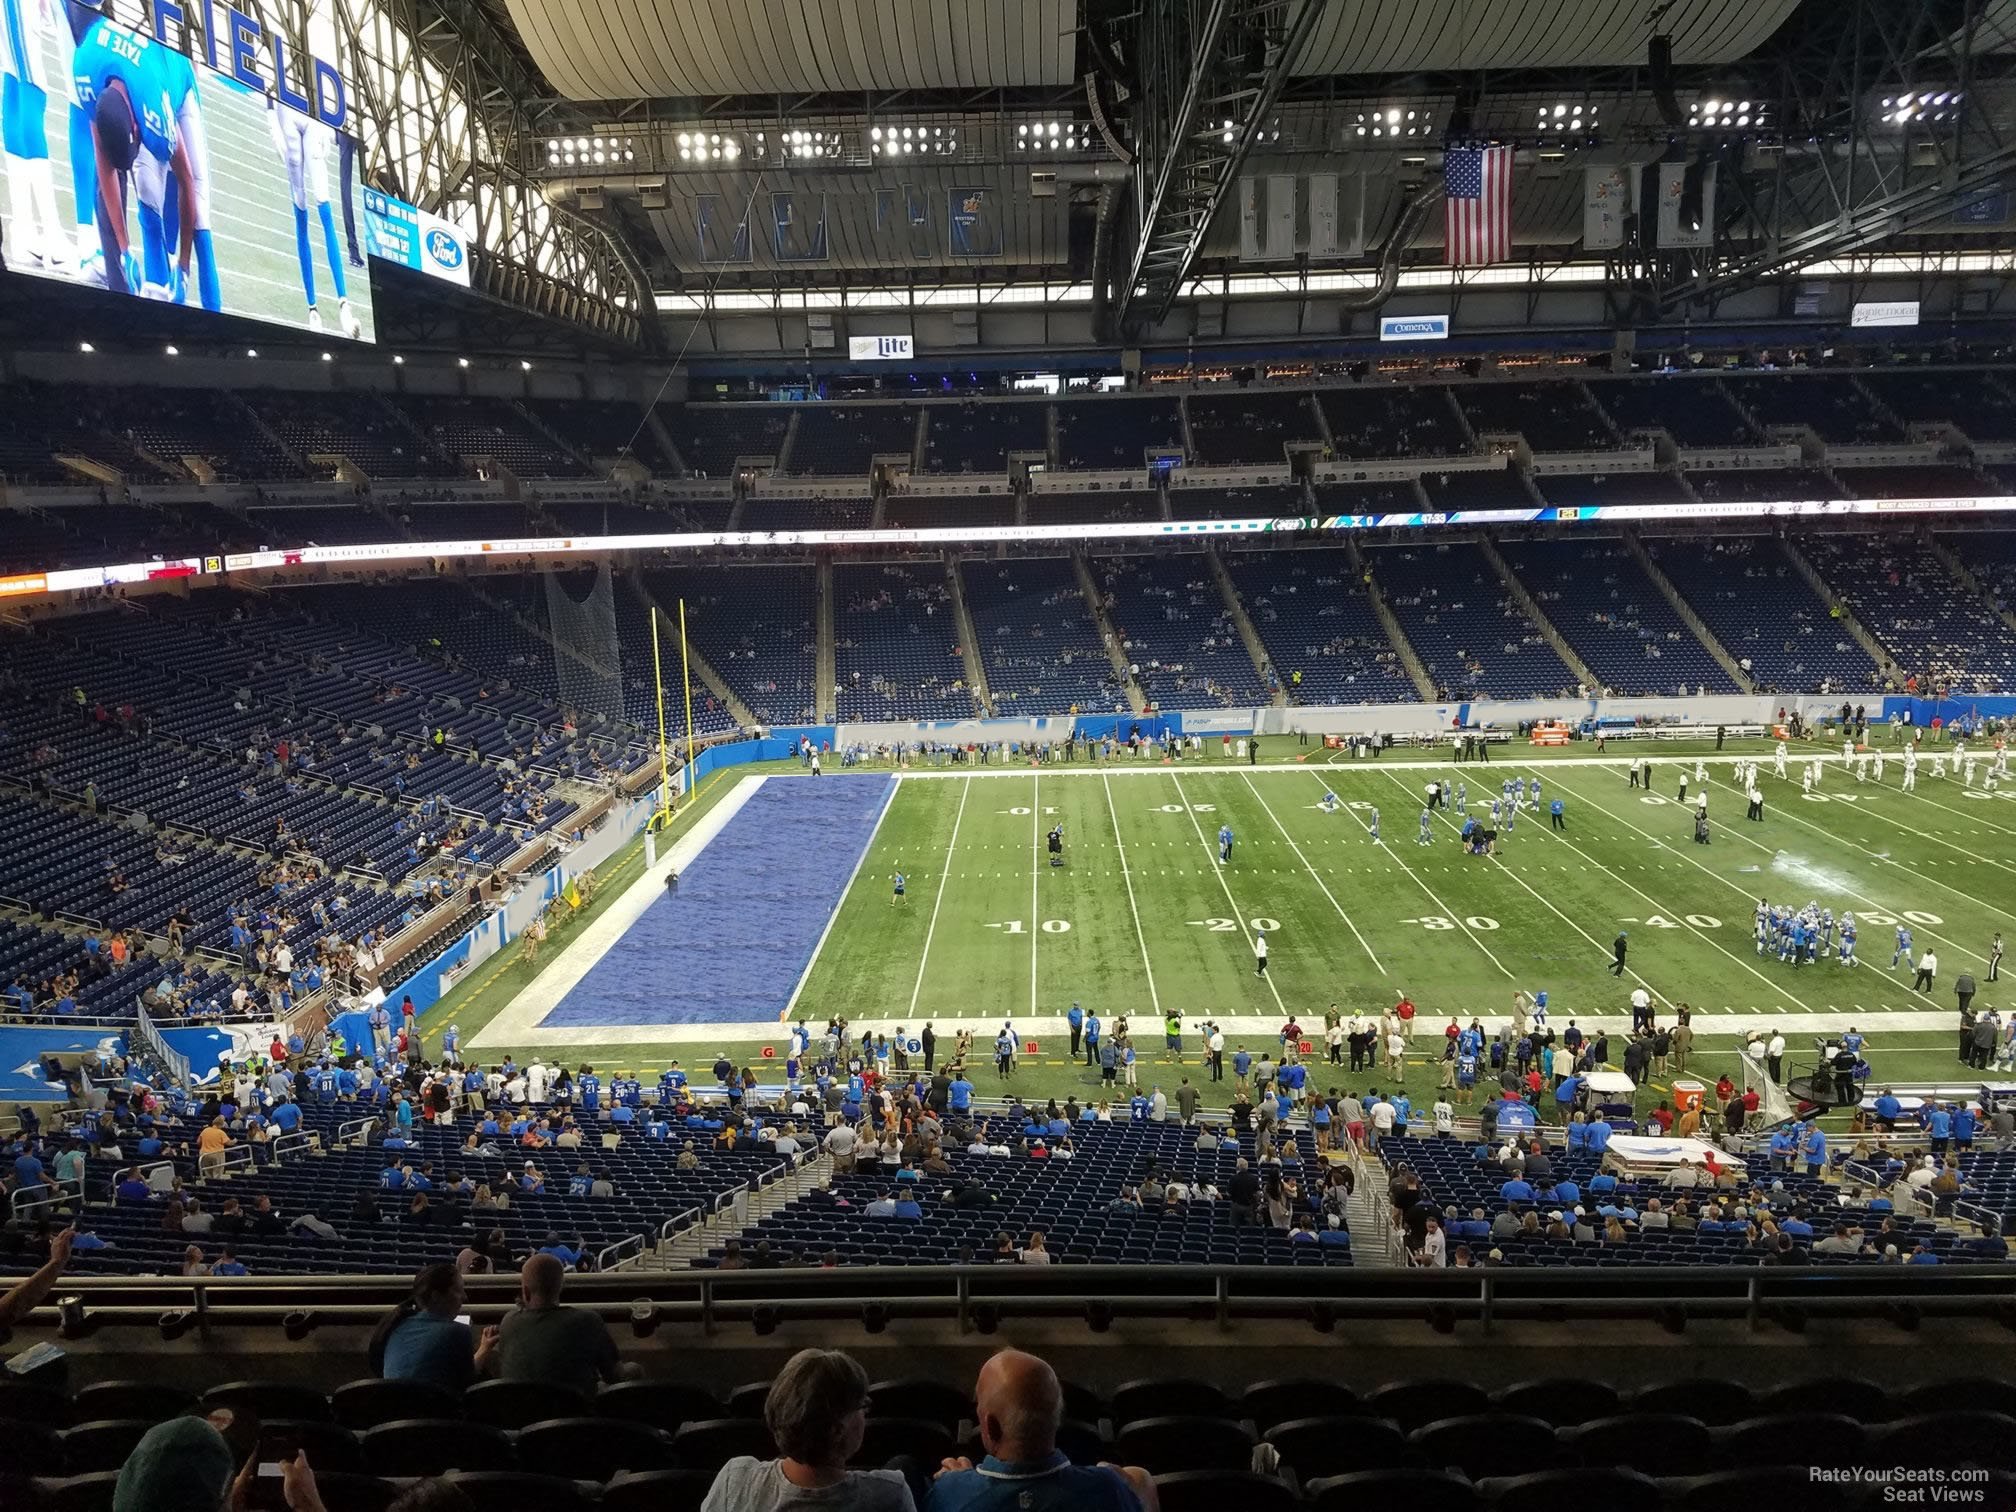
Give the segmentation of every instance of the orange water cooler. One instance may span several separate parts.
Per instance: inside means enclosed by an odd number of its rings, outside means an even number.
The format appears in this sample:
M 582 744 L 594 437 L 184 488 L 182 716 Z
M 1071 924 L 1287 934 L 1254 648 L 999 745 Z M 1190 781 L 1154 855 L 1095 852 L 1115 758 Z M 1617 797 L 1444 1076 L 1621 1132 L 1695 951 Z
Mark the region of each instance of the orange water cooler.
M 1672 1081 L 1672 1101 L 1677 1114 L 1684 1114 L 1690 1111 L 1700 1111 L 1705 1107 L 1706 1089 L 1701 1082 L 1682 1078 Z

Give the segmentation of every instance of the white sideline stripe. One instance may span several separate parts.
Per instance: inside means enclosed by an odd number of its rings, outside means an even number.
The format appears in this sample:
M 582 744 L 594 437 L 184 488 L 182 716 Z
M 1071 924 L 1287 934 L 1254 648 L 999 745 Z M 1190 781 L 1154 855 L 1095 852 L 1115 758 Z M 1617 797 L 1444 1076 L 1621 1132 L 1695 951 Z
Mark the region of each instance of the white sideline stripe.
M 1249 916 L 1242 913 L 1234 897 L 1225 874 L 1225 865 L 1219 860 L 1196 817 L 1196 812 L 1189 802 L 1181 787 L 1180 779 L 1173 770 L 1169 773 L 1174 781 L 1177 795 L 1205 852 L 1213 873 L 1219 881 L 1236 922 L 1240 927 L 1238 932 L 1250 950 L 1257 937 L 1247 933 Z M 1284 1015 L 1288 1012 L 1270 971 L 1261 976 Z M 1270 948 L 1269 967 L 1273 964 Z
M 1257 765 L 1235 762 L 1208 763 L 1189 759 L 1168 763 L 1120 758 L 1104 764 L 1063 766 L 1025 762 L 1019 765 L 960 766 L 912 770 L 870 765 L 830 768 L 829 775 L 894 776 L 898 782 L 1029 777 L 1039 773 L 1057 778 L 1115 776 L 1234 774 L 1255 776 L 1315 771 L 1333 763 L 1316 762 L 1317 748 L 1311 748 L 1310 760 Z M 1426 771 L 1463 770 L 1522 763 L 1539 766 L 1542 771 L 1556 767 L 1626 768 L 1628 757 L 1544 757 L 1535 762 L 1526 748 L 1516 744 L 1499 748 L 1501 755 L 1492 763 L 1456 763 L 1452 757 L 1389 759 L 1349 762 L 1338 770 L 1376 773 L 1381 770 Z M 1710 765 L 1727 765 L 1754 760 L 1769 762 L 1770 752 L 1696 756 L 1668 751 L 1663 761 L 1690 763 L 1698 759 Z M 1839 753 L 1810 755 L 1802 758 L 1841 765 Z M 807 773 L 774 773 L 779 780 L 810 780 Z M 1661 748 L 1641 746 L 1640 753 Z
M 1891 1049 L 1874 1037 L 1887 1033 L 1936 1035 L 1942 1046 L 1952 1039 L 1943 1014 L 1927 1011 L 1777 1013 L 1761 1009 L 1752 1014 L 1736 1014 L 1737 1024 L 1707 1023 L 1697 1008 L 1694 1022 L 1698 1039 L 1689 1056 L 1732 1054 L 1742 1038 L 1738 1026 L 1763 1028 L 1793 1035 L 1837 1034 L 1849 1022 L 1872 1038 L 1871 1051 Z M 705 1043 L 711 1050 L 726 1042 L 786 1042 L 782 1024 L 773 1021 L 541 1030 L 535 1038 L 508 1041 L 510 1049 L 600 1046 L 678 1047 Z M 1212 1018 L 1228 1037 L 1228 1052 L 1243 1044 L 1257 1058 L 1261 1049 L 1278 1052 L 1279 1015 Z M 1601 1028 L 1617 1034 L 1630 1030 L 1630 1015 L 1572 1013 L 1551 1008 L 1548 1022 L 1559 1031 L 1572 1019 L 1586 1031 Z M 999 1028 L 1000 1015 L 940 1015 L 933 1019 L 941 1028 L 941 1041 L 966 1025 L 990 1031 Z M 1068 1025 L 1062 1017 L 1026 1019 L 1016 1025 L 1019 1038 L 1068 1036 Z M 1442 1035 L 1431 1023 L 1410 1041 L 1410 1052 L 1422 1059 L 1440 1058 Z M 1509 1016 L 1465 1013 L 1461 1018 L 1479 1017 L 1488 1033 L 1509 1022 Z M 899 1021 L 893 1017 L 884 1021 L 852 1020 L 853 1027 L 892 1031 Z M 1323 1057 L 1320 1049 L 1304 1062 L 1313 1065 Z
M 1338 915 L 1344 921 L 1381 975 L 1390 975 L 1360 931 L 1343 908 L 1294 838 L 1248 777 L 1246 784 L 1270 820 L 1275 825 Z
M 485 1047 L 608 1042 L 617 1029 L 595 1030 L 592 1038 L 572 1040 L 553 1037 L 573 1034 L 571 1028 L 541 1028 L 540 1022 L 660 896 L 666 877 L 675 870 L 685 870 L 768 780 L 764 775 L 744 776 L 686 831 L 674 844 L 599 913 L 490 1023 L 466 1042 L 471 1051 Z M 651 1038 L 663 1038 L 661 1030 L 651 1029 Z
M 952 876 L 952 866 L 959 830 L 970 789 L 970 783 L 962 790 L 950 837 L 945 865 L 940 874 L 938 886 L 920 957 L 916 981 L 910 1003 L 910 1014 L 914 1018 L 944 896 Z
M 890 782 L 882 806 L 878 810 L 873 824 L 844 886 L 836 897 L 824 926 L 779 1019 L 783 1021 L 795 1007 L 828 939 L 844 903 L 850 895 L 898 790 L 897 785 Z
M 1117 816 L 1117 809 L 1113 802 L 1109 784 L 1102 784 L 1109 807 L 1124 886 L 1129 903 L 1138 945 L 1141 951 L 1145 976 L 1153 1010 L 1159 1018 L 1162 1012 L 1146 945 L 1144 932 L 1136 901 Z

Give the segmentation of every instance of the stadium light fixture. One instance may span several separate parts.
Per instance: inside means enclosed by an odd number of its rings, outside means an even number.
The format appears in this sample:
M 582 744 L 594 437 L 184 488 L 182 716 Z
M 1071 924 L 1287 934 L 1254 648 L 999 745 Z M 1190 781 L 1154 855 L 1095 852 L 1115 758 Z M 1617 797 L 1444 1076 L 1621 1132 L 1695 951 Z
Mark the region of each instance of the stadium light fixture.
M 458 357 L 457 362 L 459 368 L 467 370 L 470 366 L 470 360 L 465 356 L 463 357 Z
M 1691 130 L 1759 130 L 1767 124 L 1768 102 L 1747 97 L 1739 90 L 1726 95 L 1710 96 L 1690 102 L 1687 125 Z
M 1964 97 L 1964 91 L 1928 89 L 1917 91 L 1909 91 L 1881 98 L 1880 121 L 1899 128 L 1925 122 L 1941 123 L 1957 119 Z
M 247 348 L 245 354 L 248 359 L 256 359 L 259 354 L 255 348 Z
M 590 165 L 617 165 L 635 161 L 635 145 L 623 137 L 595 135 L 587 137 L 550 138 L 545 144 L 547 167 L 552 169 Z
M 927 125 L 914 123 L 910 125 L 874 125 L 869 130 L 869 152 L 874 157 L 929 156 L 953 156 L 959 151 L 959 126 L 942 124 Z
M 324 350 L 320 355 L 320 360 L 325 363 L 330 363 L 334 360 L 332 352 Z
M 1592 132 L 1597 129 L 1600 106 L 1592 102 L 1557 102 L 1551 105 L 1544 104 L 1537 107 L 1537 129 L 1542 135 L 1561 134 L 1571 135 Z
M 520 364 L 521 371 L 528 372 L 532 370 L 532 364 L 529 359 L 521 359 Z
M 1433 112 L 1418 105 L 1388 105 L 1357 112 L 1353 129 L 1348 134 L 1351 139 L 1386 140 L 1427 137 L 1434 132 Z M 1278 139 L 1278 125 L 1274 133 Z
M 399 354 L 393 354 L 391 360 L 394 366 L 403 366 L 405 361 L 403 355 Z
M 172 358 L 179 356 L 179 350 L 176 345 L 170 344 L 164 347 L 165 355 Z
M 95 352 L 95 347 L 90 341 L 82 341 L 79 345 L 80 352 L 86 354 L 91 354 Z
M 1092 125 L 1074 120 L 1051 119 L 1017 124 L 1015 147 L 1018 152 L 1039 153 L 1074 152 L 1093 149 L 1099 142 Z M 1222 129 L 1231 129 L 1232 123 L 1227 121 Z

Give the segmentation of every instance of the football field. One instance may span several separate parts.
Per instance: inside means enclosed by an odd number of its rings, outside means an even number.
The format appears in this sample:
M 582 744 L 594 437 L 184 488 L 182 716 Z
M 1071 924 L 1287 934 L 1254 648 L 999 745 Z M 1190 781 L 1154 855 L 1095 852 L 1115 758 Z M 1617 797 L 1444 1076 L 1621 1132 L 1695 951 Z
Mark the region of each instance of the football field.
M 1734 1069 L 1734 1043 L 1750 1027 L 1776 1023 L 1800 1064 L 1813 1034 L 1854 1025 L 1866 1032 L 1879 1079 L 1966 1082 L 1951 1051 L 1957 975 L 1977 978 L 1976 1007 L 2003 1007 L 1987 958 L 1995 931 L 2016 934 L 2016 794 L 1921 773 L 1916 793 L 1900 792 L 1901 765 L 1890 759 L 1883 783 L 1857 781 L 1835 751 L 1814 794 L 1775 777 L 1763 753 L 1764 819 L 1749 822 L 1731 756 L 1653 747 L 1650 791 L 1630 786 L 1627 757 L 1500 750 L 1489 764 L 1456 766 L 1397 756 L 1363 762 L 1282 742 L 1276 757 L 1251 767 L 1222 764 L 943 768 L 901 774 L 787 1008 L 817 1028 L 835 1015 L 880 1032 L 972 1029 L 983 1054 L 1005 1020 L 1026 1048 L 1018 1091 L 1084 1095 L 1099 1079 L 1067 1058 L 1062 1016 L 1075 1001 L 1108 1022 L 1125 1015 L 1150 1081 L 1176 1074 L 1162 1031 L 1168 1012 L 1184 1017 L 1183 1063 L 1195 1071 L 1203 1019 L 1257 1051 L 1290 1014 L 1317 1032 L 1331 1002 L 1347 1016 L 1379 1014 L 1404 991 L 1420 1006 L 1421 1055 L 1432 1055 L 1448 1017 L 1503 1019 L 1516 991 L 1548 991 L 1553 1025 L 1628 1022 L 1630 992 L 1642 985 L 1663 1011 L 1689 1004 L 1711 1072 Z M 593 1044 L 593 1030 L 577 1030 L 566 1055 L 648 1069 L 675 1055 L 709 1062 L 718 1050 L 756 1066 L 783 1048 L 775 1022 L 669 1030 L 663 1043 Z M 1790 964 L 1755 948 L 1758 899 L 1855 915 L 1861 964 Z M 1490 857 L 1466 853 L 1453 806 L 1421 820 L 1426 782 L 1442 780 L 1480 820 L 1516 777 L 1523 805 Z M 1939 957 L 1937 982 L 1920 993 L 1896 951 L 1899 926 Z M 1710 842 L 1694 841 L 1697 761 L 1708 773 Z M 495 1010 L 450 1003 L 466 1034 Z M 488 1060 L 511 1041 L 478 1033 L 477 1052 Z M 1621 931 L 1629 944 L 1622 975 L 1613 972 L 1613 942 Z M 526 981 L 504 961 L 493 993 Z M 1063 864 L 1052 866 L 1046 837 L 1062 829 Z M 1219 861 L 1220 828 L 1233 831 L 1230 862 Z M 1255 937 L 1268 942 L 1268 970 L 1256 970 Z M 814 781 L 787 770 L 765 781 Z M 841 774 L 819 782 L 887 780 Z

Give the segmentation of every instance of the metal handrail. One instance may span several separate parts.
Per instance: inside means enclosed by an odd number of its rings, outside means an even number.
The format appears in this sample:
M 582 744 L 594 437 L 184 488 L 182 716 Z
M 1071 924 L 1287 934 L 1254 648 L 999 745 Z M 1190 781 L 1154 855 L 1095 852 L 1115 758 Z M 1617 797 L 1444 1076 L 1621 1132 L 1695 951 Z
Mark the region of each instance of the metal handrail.
M 658 1228 L 658 1240 L 661 1245 L 677 1235 L 704 1222 L 706 1215 L 702 1209 L 696 1206 L 682 1211 L 665 1220 Z
M 1902 1303 L 1925 1315 L 1977 1319 L 2016 1300 L 2016 1268 L 2004 1263 L 1951 1263 L 1940 1266 L 1701 1267 L 1422 1269 L 1328 1267 L 1077 1265 L 1045 1267 L 947 1266 L 769 1270 L 639 1269 L 569 1278 L 568 1302 L 619 1320 L 647 1301 L 667 1320 L 695 1321 L 708 1330 L 747 1320 L 759 1306 L 788 1321 L 881 1302 L 908 1318 L 962 1321 L 983 1303 L 1005 1317 L 1076 1318 L 1094 1301 L 1127 1316 L 1192 1318 L 1215 1309 L 1223 1327 L 1243 1318 L 1303 1319 L 1317 1303 L 1339 1322 L 1419 1317 L 1427 1306 L 1490 1330 L 1496 1321 L 1569 1315 L 1659 1321 L 1678 1307 L 1691 1319 L 1743 1319 L 1754 1329 L 1781 1312 L 1816 1318 L 1891 1318 Z M 269 1327 L 288 1313 L 311 1309 L 324 1323 L 371 1327 L 410 1292 L 410 1279 L 395 1277 L 165 1277 L 66 1278 L 63 1293 L 81 1298 L 87 1319 L 152 1327 L 166 1308 L 189 1307 L 212 1329 L 242 1324 Z M 472 1311 L 496 1317 L 516 1303 L 517 1277 L 466 1277 Z M 38 1310 L 36 1321 L 54 1324 L 54 1306 Z
M 606 1272 L 620 1268 L 640 1259 L 646 1247 L 645 1237 L 641 1235 L 632 1235 L 607 1246 L 594 1256 L 595 1272 Z

